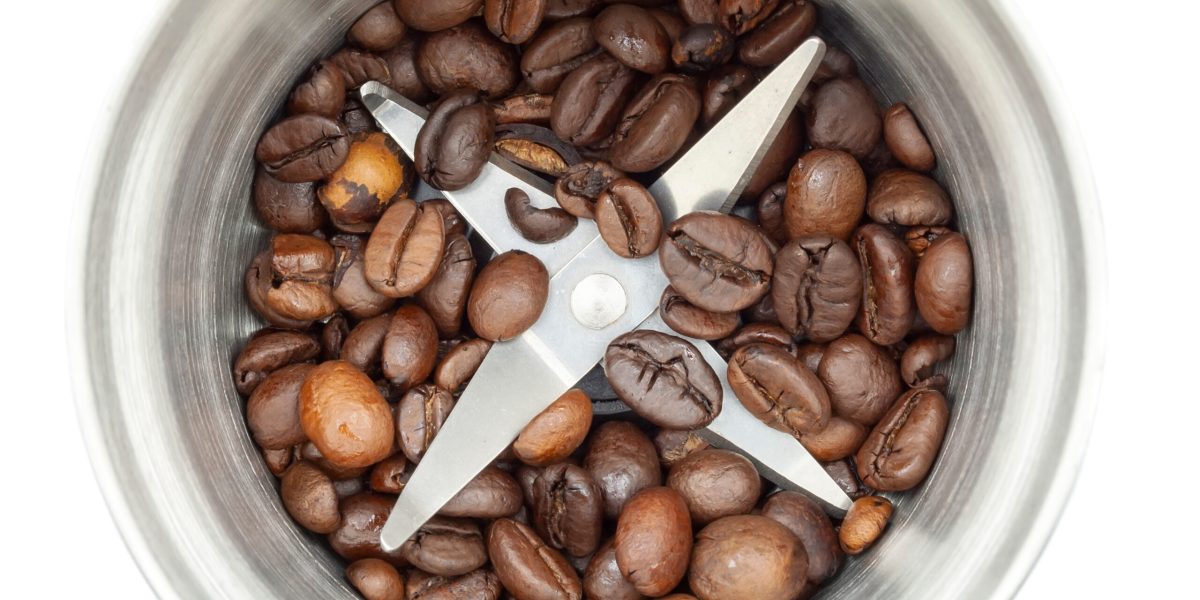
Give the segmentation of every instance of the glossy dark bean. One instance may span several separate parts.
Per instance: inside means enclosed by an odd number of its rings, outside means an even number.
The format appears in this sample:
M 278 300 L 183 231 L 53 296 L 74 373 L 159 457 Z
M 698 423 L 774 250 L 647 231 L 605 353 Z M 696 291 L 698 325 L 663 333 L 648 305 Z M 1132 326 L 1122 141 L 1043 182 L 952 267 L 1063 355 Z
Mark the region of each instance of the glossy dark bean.
M 925 478 L 940 450 L 949 418 L 949 410 L 942 392 L 928 388 L 914 388 L 899 398 L 870 434 L 857 454 L 858 473 L 864 483 L 881 491 L 902 491 L 913 488 Z
M 797 238 L 784 246 L 776 256 L 775 268 L 771 293 L 776 313 L 782 325 L 797 337 L 804 336 L 815 342 L 826 342 L 836 338 L 846 331 L 857 314 L 862 295 L 862 273 L 856 253 L 843 241 L 826 235 L 809 235 Z
M 406 600 L 459 600 L 463 599 L 500 600 L 503 591 L 499 578 L 491 570 L 480 569 L 464 575 L 453 577 L 433 575 L 417 570 L 409 571 Z
M 322 360 L 335 360 L 340 358 L 341 348 L 349 332 L 349 324 L 344 314 L 339 312 L 330 318 L 321 328 L 319 339 L 322 350 L 321 355 Z
M 270 175 L 283 182 L 298 183 L 318 181 L 332 174 L 346 159 L 350 147 L 345 129 L 337 122 L 326 117 L 313 114 L 304 114 L 286 118 L 269 129 L 261 138 L 256 148 L 256 159 Z
M 392 48 L 400 43 L 404 38 L 407 28 L 393 8 L 393 2 L 388 0 L 376 5 L 363 14 L 351 27 L 347 35 L 348 42 L 371 51 L 381 52 Z
M 394 0 L 395 11 L 404 22 L 415 29 L 422 31 L 431 32 L 444 30 L 464 22 L 477 14 L 481 8 L 484 0 Z
M 549 274 L 540 260 L 533 256 L 520 251 L 509 251 L 498 256 L 486 265 L 477 277 L 468 300 L 467 315 L 471 326 L 480 337 L 494 341 L 513 339 L 534 324 L 540 316 L 547 300 L 549 289 Z
M 361 85 L 369 81 L 377 81 L 385 85 L 390 85 L 391 81 L 387 62 L 374 53 L 350 48 L 344 48 L 329 57 L 329 61 L 341 71 L 347 92 L 358 89 Z
M 831 461 L 840 460 L 854 455 L 861 446 L 868 434 L 868 428 L 854 421 L 840 417 L 835 414 L 824 428 L 818 431 L 802 435 L 799 439 L 802 445 L 819 461 Z
M 480 568 L 487 562 L 488 556 L 483 537 L 477 524 L 473 520 L 442 517 L 438 516 L 430 519 L 401 547 L 402 556 L 416 567 L 430 574 L 449 576 L 463 575 Z
M 823 467 L 830 476 L 849 497 L 856 499 L 874 493 L 872 489 L 863 484 L 859 478 L 852 458 L 822 464 Z
M 406 390 L 427 379 L 432 372 L 437 360 L 437 331 L 432 319 L 423 309 L 412 303 L 400 307 L 394 312 L 383 341 L 381 363 L 383 373 L 393 385 L 401 390 Z
M 779 182 L 766 189 L 760 196 L 756 205 L 756 217 L 759 225 L 771 240 L 780 246 L 786 244 L 789 238 L 784 218 L 784 207 L 788 189 L 786 182 Z
M 807 581 L 813 585 L 818 585 L 835 575 L 844 560 L 844 555 L 840 548 L 837 535 L 829 518 L 817 503 L 804 494 L 790 491 L 781 491 L 770 496 L 763 506 L 761 515 L 779 522 L 801 541 L 808 559 Z
M 947 224 L 953 216 L 953 207 L 949 197 L 937 182 L 928 177 L 915 172 L 902 169 L 891 169 L 879 174 L 872 183 L 868 197 L 867 214 L 877 223 L 902 226 L 937 225 Z
M 787 600 L 796 597 L 797 591 L 802 589 L 807 579 L 808 559 L 803 543 L 781 524 L 765 516 L 739 515 L 724 518 L 709 525 L 698 533 L 691 559 L 689 574 L 689 587 L 699 597 L 707 600 L 721 598 L 752 598 L 764 600 Z
M 857 499 L 847 512 L 839 532 L 839 540 L 841 547 L 847 554 L 854 555 L 859 554 L 874 543 L 882 533 L 891 517 L 893 510 L 891 502 L 885 498 L 874 496 Z
M 818 371 L 819 365 L 827 349 L 828 344 L 808 343 L 797 346 L 794 355 L 811 371 L 815 373 Z
M 437 188 L 450 191 L 460 189 L 474 181 L 482 170 L 492 150 L 495 131 L 494 115 L 488 106 L 473 91 L 463 90 L 444 96 L 423 125 L 416 141 L 415 162 L 417 171 L 424 181 Z
M 547 546 L 530 527 L 510 519 L 499 519 L 492 524 L 487 535 L 488 552 L 497 575 L 505 588 L 519 598 L 531 600 L 579 600 L 582 596 L 582 583 L 571 564 L 556 550 Z
M 756 80 L 751 70 L 744 65 L 732 64 L 721 68 L 713 72 L 706 81 L 703 92 L 702 101 L 702 123 L 705 128 L 710 128 L 717 122 L 754 87 Z
M 366 600 L 404 600 L 405 583 L 403 578 L 395 567 L 386 562 L 379 559 L 361 559 L 350 564 L 346 570 L 346 578 Z M 390 1 L 383 5 L 391 12 Z
M 516 86 L 520 79 L 515 48 L 502 42 L 495 37 L 479 22 L 471 21 L 445 30 L 430 34 L 418 49 L 417 68 L 421 78 L 435 94 L 444 95 L 460 89 L 478 90 L 489 98 L 499 98 L 511 92 Z
M 457 336 L 461 328 L 462 321 L 471 287 L 474 280 L 476 263 L 470 244 L 465 235 L 459 233 L 447 236 L 445 247 L 438 269 L 428 284 L 417 292 L 415 297 L 418 304 L 430 314 L 440 334 L 444 337 Z
M 350 147 L 346 160 L 318 190 L 318 197 L 336 226 L 345 231 L 362 233 L 370 230 L 391 202 L 399 198 L 407 197 L 413 182 L 413 165 L 389 136 L 382 133 L 369 133 L 356 136 Z
M 660 265 L 674 288 L 693 305 L 716 312 L 730 312 L 747 308 L 759 300 L 768 292 L 774 267 L 772 246 L 760 229 L 743 219 L 713 212 L 701 211 L 682 216 L 669 226 L 659 252 Z
M 253 438 L 260 448 L 277 449 L 289 448 L 309 440 L 300 421 L 300 392 L 305 379 L 315 367 L 309 364 L 294 364 L 281 367 L 268 375 L 251 393 L 246 406 L 246 422 Z
M 395 428 L 391 411 L 387 403 L 369 377 L 346 361 L 328 361 L 312 369 L 304 381 L 300 394 L 300 421 L 306 435 L 330 463 L 343 468 L 368 467 L 391 454 Z
M 298 332 L 262 330 L 251 338 L 240 352 L 233 365 L 233 379 L 238 392 L 244 396 L 250 395 L 266 377 L 273 372 L 290 364 L 307 362 L 315 359 L 320 351 L 320 347 L 315 339 L 310 335 Z
M 444 224 L 441 215 L 409 199 L 403 199 L 392 204 L 379 220 L 366 245 L 364 260 L 364 273 L 370 285 L 381 294 L 393 298 L 409 296 L 426 286 L 435 276 L 443 258 L 445 237 Z
M 514 515 L 521 507 L 523 498 L 522 491 L 517 481 L 506 472 L 495 467 L 487 467 L 473 479 L 441 508 L 439 515 L 454 517 L 467 517 L 483 519 L 493 519 Z
M 498 125 L 517 123 L 534 124 L 548 126 L 554 97 L 553 95 L 534 93 L 526 93 L 508 97 L 492 103 L 492 108 Z
M 823 356 L 818 372 L 829 393 L 833 408 L 837 414 L 867 426 L 875 425 L 903 390 L 897 362 L 885 350 L 858 334 L 849 334 L 830 343 Z
M 570 18 L 554 24 L 542 31 L 527 46 L 522 54 L 520 68 L 522 76 L 533 91 L 544 94 L 555 93 L 566 76 L 600 51 L 591 32 L 592 20 L 587 18 Z
M 692 453 L 672 466 L 665 484 L 680 493 L 689 508 L 692 521 L 698 526 L 703 526 L 721 517 L 749 513 L 757 503 L 761 492 L 761 479 L 753 464 L 746 458 L 739 454 L 725 450 L 709 449 Z
M 620 572 L 642 594 L 653 597 L 665 595 L 683 581 L 692 547 L 692 524 L 685 499 L 675 490 L 665 487 L 653 487 L 642 491 L 629 500 L 618 519 L 614 542 L 617 561 Z
M 729 384 L 743 405 L 753 414 L 771 427 L 796 436 L 819 431 L 827 425 L 831 414 L 829 396 L 820 380 L 792 355 L 776 346 L 767 344 L 752 344 L 739 348 L 730 359 L 728 371 Z
M 943 334 L 952 335 L 966 327 L 971 313 L 973 282 L 973 266 L 971 253 L 965 238 L 960 233 L 951 233 L 941 236 L 929 247 L 917 266 L 914 287 L 916 303 L 922 317 L 936 331 Z
M 526 425 L 513 444 L 513 451 L 517 458 L 526 464 L 534 466 L 546 466 L 566 460 L 585 440 L 592 423 L 593 411 L 591 400 L 585 393 L 577 389 L 573 389 L 566 392 Z
M 897 103 L 888 108 L 883 117 L 883 137 L 892 154 L 905 166 L 916 171 L 931 171 L 936 165 L 936 158 L 928 140 L 910 109 L 903 103 Z
M 774 183 L 786 179 L 797 160 L 804 145 L 804 114 L 796 109 L 785 121 L 744 190 L 742 198 L 748 201 L 755 199 Z
M 555 182 L 555 196 L 561 207 L 572 215 L 581 218 L 594 218 L 595 206 L 603 192 L 612 182 L 624 177 L 624 173 L 602 161 L 584 161 L 573 166 Z
M 336 120 L 344 108 L 346 92 L 345 81 L 340 70 L 329 61 L 321 61 L 310 69 L 305 80 L 294 88 L 289 97 L 287 109 L 289 115 L 313 114 Z
M 863 295 L 858 322 L 863 335 L 878 345 L 885 346 L 896 343 L 903 339 L 912 326 L 917 312 L 913 295 L 915 271 L 915 260 L 909 248 L 885 227 L 875 224 L 868 224 L 856 230 L 852 244 L 858 254 L 864 277 Z
M 490 341 L 479 339 L 472 339 L 458 345 L 448 352 L 438 365 L 433 376 L 434 383 L 439 387 L 455 395 L 460 394 L 482 362 L 492 345 Z
M 389 554 L 384 552 L 380 545 L 380 531 L 394 505 L 394 497 L 367 492 L 363 492 L 342 499 L 339 506 L 342 517 L 341 523 L 335 531 L 328 536 L 329 544 L 337 554 L 348 561 L 353 561 L 368 558 L 379 558 L 399 567 L 405 563 L 399 552 Z
M 316 533 L 326 534 L 334 532 L 340 523 L 341 517 L 338 507 L 338 497 L 331 480 L 326 474 L 310 463 L 302 461 L 294 464 L 284 473 L 280 483 L 280 493 L 285 509 L 298 523 L 307 529 Z
M 943 390 L 947 384 L 946 374 L 934 373 L 934 367 L 954 354 L 956 342 L 955 338 L 947 335 L 929 334 L 913 340 L 905 350 L 900 361 L 900 370 L 903 380 L 911 387 L 930 387 Z
M 500 40 L 510 44 L 523 44 L 535 35 L 542 23 L 548 2 L 544 0 L 485 0 L 483 16 L 489 30 Z
M 333 281 L 333 296 L 340 306 L 356 319 L 368 319 L 379 315 L 391 308 L 395 300 L 377 291 L 367 279 L 365 271 L 365 251 L 366 241 L 360 236 L 344 234 L 332 237 L 330 243 L 334 247 L 336 264 Z
M 655 75 L 665 70 L 670 64 L 671 41 L 666 31 L 656 18 L 645 9 L 631 4 L 614 4 L 601 11 L 596 17 L 592 25 L 592 31 L 597 43 L 616 59 L 632 69 Z
M 867 156 L 881 139 L 882 131 L 882 121 L 879 108 L 872 94 L 859 79 L 834 79 L 821 85 L 816 89 L 808 116 L 808 134 L 813 147 L 846 151 L 859 159 Z
M 738 312 L 723 313 L 717 313 L 698 308 L 690 303 L 675 291 L 672 287 L 668 286 L 664 291 L 659 306 L 663 321 L 675 331 L 687 337 L 704 340 L 716 340 L 732 335 L 740 323 Z
M 684 339 L 650 330 L 637 330 L 618 337 L 611 342 L 605 354 L 605 370 L 609 381 L 619 397 L 639 415 L 658 426 L 679 429 L 691 429 L 707 425 L 719 414 L 722 406 L 722 388 L 717 376 L 695 347 Z
M 660 429 L 654 436 L 653 442 L 657 450 L 662 465 L 669 468 L 693 453 L 709 448 L 709 443 L 700 436 L 697 430 L 686 430 Z
M 728 359 L 735 351 L 744 346 L 757 343 L 763 343 L 776 346 L 789 353 L 795 353 L 796 346 L 790 334 L 777 324 L 769 323 L 751 323 L 741 328 L 733 335 L 721 341 L 718 345 L 718 352 Z
M 465 219 L 460 215 L 451 203 L 443 198 L 423 200 L 421 204 L 428 209 L 432 209 L 439 213 L 442 218 L 447 239 L 455 235 L 465 235 L 467 232 L 467 227 Z
M 614 132 L 610 152 L 610 160 L 615 167 L 628 172 L 639 173 L 650 171 L 666 163 L 683 147 L 700 114 L 701 100 L 695 82 L 682 76 L 663 73 L 646 84 L 627 106 Z
M 768 17 L 778 4 L 778 0 L 680 0 L 679 7 L 684 18 L 691 24 L 710 23 L 722 25 L 737 35 L 741 35 L 751 30 Z
M 754 67 L 768 67 L 780 63 L 811 35 L 817 23 L 817 7 L 806 0 L 783 0 L 775 11 L 741 40 L 738 57 L 744 64 Z
M 785 220 L 789 234 L 793 238 L 808 235 L 824 233 L 847 241 L 861 219 L 865 208 L 867 190 L 866 179 L 861 168 L 852 156 L 844 152 L 833 150 L 817 149 L 804 154 L 792 169 L 788 179 L 788 191 L 784 210 Z
M 415 102 L 423 104 L 432 99 L 432 92 L 419 76 L 416 63 L 418 48 L 424 37 L 418 32 L 409 31 L 404 40 L 397 46 L 381 54 L 380 57 L 387 63 L 392 82 L 391 87 L 405 97 Z
M 732 58 L 735 50 L 735 41 L 733 35 L 723 27 L 713 24 L 701 24 L 689 27 L 680 34 L 671 49 L 671 59 L 676 68 L 687 73 L 699 73 L 708 71 L 725 64 Z
M 309 183 L 287 183 L 277 180 L 260 167 L 256 172 L 253 185 L 253 199 L 256 213 L 262 223 L 269 228 L 282 233 L 310 233 L 322 227 L 327 220 L 327 216 L 317 197 L 315 184 Z
M 586 597 L 610 600 L 641 600 L 643 597 L 632 584 L 622 576 L 616 561 L 615 545 L 612 539 L 602 545 L 593 555 L 586 568 L 583 578 L 583 590 Z
M 402 453 L 396 453 L 378 463 L 371 469 L 368 480 L 368 485 L 372 491 L 390 494 L 398 494 L 403 491 L 412 472 L 410 465 Z
M 593 476 L 600 488 L 604 499 L 606 518 L 616 519 L 630 498 L 642 490 L 662 484 L 662 474 L 654 445 L 646 435 L 633 424 L 623 421 L 610 421 L 602 424 L 593 432 L 587 452 L 584 458 L 584 466 Z
M 408 460 L 414 463 L 419 462 L 437 434 L 454 405 L 454 399 L 447 391 L 430 384 L 422 384 L 408 391 L 400 401 L 396 421 L 397 432 L 401 449 Z
M 551 112 L 551 128 L 560 138 L 577 146 L 588 146 L 604 140 L 614 131 L 630 97 L 634 91 L 637 79 L 634 71 L 606 53 L 601 53 L 591 58 L 565 76 L 556 93 Z
M 379 131 L 372 115 L 360 101 L 356 99 L 354 94 L 348 94 L 345 101 L 340 120 L 349 136 L 352 136 Z
M 577 224 L 577 218 L 558 206 L 543 208 L 533 207 L 527 194 L 516 187 L 508 190 L 505 196 L 505 207 L 510 223 L 524 238 L 537 243 L 550 243 L 561 239 L 572 232 Z
M 362 321 L 352 329 L 343 344 L 342 353 L 342 358 L 368 375 L 375 376 L 381 372 L 381 358 L 383 343 L 392 315 L 386 313 Z
M 602 493 L 590 472 L 581 467 L 565 463 L 560 463 L 544 468 L 533 483 L 535 526 L 542 538 L 552 547 L 560 549 L 569 555 L 579 557 L 586 556 L 595 551 L 600 541 L 604 510 Z
M 817 71 L 814 75 L 812 83 L 820 84 L 832 79 L 845 78 L 852 78 L 857 76 L 857 67 L 853 58 L 846 52 L 835 46 L 828 46 Z
M 663 229 L 663 219 L 656 200 L 644 186 L 631 178 L 620 178 L 612 181 L 600 195 L 594 209 L 595 220 L 601 237 L 614 253 L 627 258 L 637 258 L 650 255 L 657 250 Z

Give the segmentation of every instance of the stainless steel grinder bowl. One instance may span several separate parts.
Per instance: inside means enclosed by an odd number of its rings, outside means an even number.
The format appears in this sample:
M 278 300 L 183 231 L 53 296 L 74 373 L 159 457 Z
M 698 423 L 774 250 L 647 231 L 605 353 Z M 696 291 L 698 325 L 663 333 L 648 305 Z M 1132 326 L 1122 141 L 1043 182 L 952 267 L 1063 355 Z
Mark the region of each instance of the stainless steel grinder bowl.
M 236 349 L 258 324 L 242 297 L 241 273 L 268 236 L 255 223 L 248 200 L 255 141 L 279 109 L 292 83 L 313 60 L 337 46 L 352 20 L 376 1 L 176 0 L 154 33 L 115 116 L 79 222 L 71 322 L 80 414 L 99 480 L 129 546 L 156 591 L 165 598 L 352 598 L 337 558 L 289 519 L 245 429 L 241 402 L 231 384 L 230 365 Z M 971 241 L 976 268 L 975 314 L 951 367 L 952 422 L 941 457 L 925 485 L 900 499 L 891 530 L 865 558 L 851 561 L 824 598 L 1006 598 L 1016 591 L 1052 531 L 1077 473 L 1090 425 L 1099 360 L 1097 321 L 1101 272 L 1098 221 L 1084 162 L 1064 131 L 1053 96 L 1000 0 L 820 0 L 824 34 L 853 51 L 864 77 L 887 101 L 907 101 L 925 125 L 939 157 L 939 176 L 957 201 L 960 226 Z

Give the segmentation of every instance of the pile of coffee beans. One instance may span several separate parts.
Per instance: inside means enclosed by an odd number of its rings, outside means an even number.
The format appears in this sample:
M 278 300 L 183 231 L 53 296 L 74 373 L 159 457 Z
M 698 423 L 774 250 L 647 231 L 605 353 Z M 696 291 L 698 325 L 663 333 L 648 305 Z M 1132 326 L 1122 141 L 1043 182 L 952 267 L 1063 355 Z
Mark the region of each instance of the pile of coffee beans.
M 973 272 L 967 240 L 955 230 L 954 204 L 931 174 L 938 161 L 912 110 L 900 103 L 883 110 L 848 54 L 832 46 L 732 215 L 699 211 L 667 224 L 647 185 L 818 27 L 818 9 L 808 0 L 398 0 L 376 4 L 351 26 L 345 46 L 312 66 L 285 98 L 285 116 L 264 132 L 257 146 L 252 198 L 259 219 L 274 235 L 244 273 L 249 306 L 268 323 L 240 348 L 231 375 L 246 404 L 246 422 L 291 516 L 347 561 L 346 579 L 368 599 L 633 599 L 637 598 L 786 599 L 810 596 L 835 577 L 847 555 L 864 551 L 884 532 L 893 506 L 876 492 L 902 492 L 922 483 L 939 453 L 949 418 L 943 364 L 971 315 Z M 671 284 L 661 293 L 660 314 L 677 335 L 636 330 L 614 338 L 603 359 L 607 382 L 631 412 L 601 416 L 583 390 L 570 390 L 529 423 L 512 445 L 396 552 L 383 552 L 378 534 L 396 499 L 494 342 L 514 339 L 539 319 L 547 300 L 550 274 L 537 258 L 515 250 L 490 257 L 448 201 L 413 197 L 416 177 L 443 191 L 470 186 L 494 151 L 553 181 L 558 207 L 535 207 L 521 190 L 496 191 L 514 228 L 533 243 L 552 243 L 592 218 L 611 251 L 630 259 L 655 255 Z M 733 451 L 711 448 L 698 433 L 730 402 L 740 402 L 766 425 L 797 438 L 856 502 L 837 524 L 810 498 L 766 484 L 749 459 Z M 411 158 L 379 130 L 357 97 L 357 87 L 378 80 L 431 110 Z M 728 360 L 728 378 L 736 397 L 724 397 L 718 376 L 695 348 L 709 342 Z

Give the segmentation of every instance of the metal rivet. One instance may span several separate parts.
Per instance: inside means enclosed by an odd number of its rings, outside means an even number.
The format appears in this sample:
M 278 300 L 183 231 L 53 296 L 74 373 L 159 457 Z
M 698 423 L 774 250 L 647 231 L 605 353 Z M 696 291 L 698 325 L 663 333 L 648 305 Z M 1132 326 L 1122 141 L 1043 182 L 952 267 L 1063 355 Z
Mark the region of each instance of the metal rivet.
M 572 313 L 579 322 L 586 327 L 599 330 L 604 328 L 616 321 L 627 309 L 627 297 L 625 291 L 617 279 L 607 274 L 597 273 L 583 278 L 574 288 L 571 298 Z

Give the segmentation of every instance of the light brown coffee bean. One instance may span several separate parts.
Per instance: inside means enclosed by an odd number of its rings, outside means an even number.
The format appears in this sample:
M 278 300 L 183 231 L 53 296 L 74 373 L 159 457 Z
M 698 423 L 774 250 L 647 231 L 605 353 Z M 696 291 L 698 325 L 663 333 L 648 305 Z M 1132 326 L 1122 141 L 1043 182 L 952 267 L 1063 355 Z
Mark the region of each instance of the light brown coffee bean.
M 486 339 L 500 341 L 511 339 L 519 335 L 535 323 L 540 316 L 547 300 L 549 291 L 549 274 L 540 260 L 533 256 L 520 251 L 509 251 L 498 256 L 486 265 L 475 280 L 467 306 L 468 320 L 477 334 Z
M 913 340 L 905 350 L 900 360 L 900 369 L 903 380 L 911 387 L 931 387 L 943 391 L 947 384 L 947 378 L 945 374 L 935 374 L 933 370 L 936 365 L 952 356 L 955 350 L 956 341 L 954 337 L 945 335 L 929 334 Z
M 459 344 L 449 351 L 438 365 L 433 376 L 434 383 L 439 387 L 455 395 L 461 393 L 486 356 L 492 345 L 491 341 L 480 339 L 472 339 Z
M 886 527 L 893 511 L 892 503 L 885 498 L 877 496 L 868 496 L 855 501 L 847 513 L 839 531 L 839 540 L 841 547 L 846 554 L 853 555 L 859 554 L 875 543 Z
M 505 588 L 519 598 L 533 600 L 579 600 L 582 596 L 582 584 L 575 570 L 562 554 L 546 545 L 530 527 L 510 519 L 499 519 L 490 526 L 487 538 L 488 552 L 497 575 Z
M 542 467 L 562 461 L 571 455 L 585 440 L 592 422 L 593 412 L 591 400 L 585 393 L 577 389 L 573 389 L 566 392 L 531 421 L 520 433 L 513 445 L 513 450 L 518 459 L 527 464 Z
M 614 253 L 627 258 L 637 258 L 650 255 L 657 250 L 663 231 L 662 215 L 655 199 L 643 185 L 629 178 L 620 178 L 611 182 L 600 195 L 595 207 L 595 219 L 601 237 Z
M 366 600 L 405 600 L 405 585 L 404 580 L 395 567 L 380 559 L 367 558 L 352 562 L 346 569 L 346 578 Z M 390 2 L 381 5 L 391 11 Z
M 518 483 L 510 474 L 490 465 L 482 471 L 465 486 L 440 509 L 438 514 L 451 517 L 466 517 L 482 519 L 493 519 L 513 515 L 521 508 L 522 498 L 522 491 Z
M 936 165 L 936 158 L 928 140 L 908 106 L 903 103 L 897 103 L 888 108 L 883 117 L 883 136 L 892 154 L 905 166 L 916 171 L 931 171 Z
M 403 199 L 392 204 L 380 219 L 369 238 L 365 252 L 364 270 L 368 281 L 381 294 L 394 298 L 410 296 L 429 284 L 441 263 L 445 240 L 444 224 L 440 214 L 435 211 L 429 210 L 409 199 Z
M 388 405 L 370 378 L 346 361 L 327 361 L 314 368 L 305 379 L 300 394 L 300 420 L 305 433 L 328 461 L 341 467 L 366 467 L 380 461 L 391 453 L 394 435 L 393 417 Z
M 785 224 L 791 238 L 823 233 L 847 241 L 861 219 L 865 209 L 867 188 L 866 179 L 861 168 L 852 155 L 835 150 L 815 149 L 803 155 L 792 169 L 788 179 L 788 191 L 784 207 Z
M 331 533 L 338 528 L 341 518 L 338 506 L 339 500 L 332 481 L 327 475 L 311 463 L 301 461 L 294 464 L 284 473 L 280 483 L 280 493 L 285 509 L 298 523 L 307 529 L 316 533 L 326 534 Z
M 396 421 L 397 433 L 403 454 L 413 463 L 419 462 L 454 406 L 454 399 L 448 392 L 433 385 L 423 384 L 408 391 L 400 401 Z
M 922 317 L 938 333 L 952 335 L 965 328 L 970 318 L 973 286 L 973 266 L 971 253 L 965 238 L 960 233 L 950 233 L 940 237 L 930 246 L 917 266 L 914 287 L 916 303 Z
M 721 517 L 749 513 L 757 503 L 761 492 L 761 479 L 753 464 L 742 455 L 725 450 L 708 449 L 692 453 L 672 466 L 666 482 L 667 486 L 679 492 L 686 502 L 693 522 L 698 526 L 703 526 Z
M 723 518 L 712 523 L 698 532 L 689 570 L 689 588 L 700 598 L 707 600 L 730 598 L 751 598 L 765 600 L 787 600 L 795 598 L 806 582 L 808 569 L 807 555 L 803 545 L 786 527 L 767 517 L 754 515 L 738 515 Z
M 629 500 L 618 518 L 615 539 L 616 558 L 621 574 L 642 594 L 653 597 L 665 595 L 681 582 L 686 572 L 692 547 L 692 525 L 687 505 L 683 497 L 673 489 L 665 487 L 654 487 L 642 491 Z

